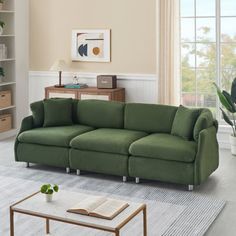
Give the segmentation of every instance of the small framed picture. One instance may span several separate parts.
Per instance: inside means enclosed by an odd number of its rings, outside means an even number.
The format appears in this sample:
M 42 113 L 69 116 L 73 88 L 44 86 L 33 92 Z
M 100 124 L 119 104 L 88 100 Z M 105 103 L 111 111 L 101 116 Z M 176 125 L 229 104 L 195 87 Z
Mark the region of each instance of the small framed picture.
M 88 30 L 83 29 L 79 30 L 73 30 L 72 33 L 72 61 L 98 62 L 109 62 L 111 61 L 110 54 L 110 30 Z

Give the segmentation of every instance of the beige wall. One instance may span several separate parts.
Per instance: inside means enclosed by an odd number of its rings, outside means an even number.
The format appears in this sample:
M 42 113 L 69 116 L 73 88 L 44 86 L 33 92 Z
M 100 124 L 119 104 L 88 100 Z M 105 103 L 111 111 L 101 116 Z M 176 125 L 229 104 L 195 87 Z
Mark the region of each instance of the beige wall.
M 63 58 L 69 63 L 74 70 L 85 72 L 142 73 L 147 74 L 152 74 L 156 73 L 156 32 L 155 15 L 156 9 L 154 0 L 62 0 L 30 0 L 30 70 L 48 70 L 56 58 Z M 71 33 L 72 29 L 111 29 L 112 34 L 111 39 L 111 49 L 112 63 L 72 62 L 70 58 L 71 46 Z

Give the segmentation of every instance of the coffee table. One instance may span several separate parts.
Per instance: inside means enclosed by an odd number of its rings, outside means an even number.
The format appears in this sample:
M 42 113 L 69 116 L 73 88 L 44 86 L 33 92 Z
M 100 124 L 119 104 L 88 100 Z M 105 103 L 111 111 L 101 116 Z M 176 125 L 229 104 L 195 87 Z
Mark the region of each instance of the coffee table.
M 128 207 L 113 219 L 109 220 L 93 217 L 77 214 L 72 213 L 68 213 L 66 210 L 77 203 L 81 200 L 85 198 L 88 194 L 83 192 L 80 193 L 76 192 L 60 191 L 53 196 L 54 200 L 51 202 L 45 202 L 45 196 L 39 192 L 37 192 L 25 198 L 10 206 L 10 235 L 14 236 L 14 214 L 19 213 L 37 217 L 42 218 L 46 220 L 46 233 L 49 234 L 50 232 L 50 220 L 62 222 L 70 224 L 82 226 L 95 229 L 113 233 L 117 236 L 119 236 L 121 228 L 125 226 L 132 219 L 141 212 L 143 212 L 143 235 L 147 236 L 147 227 L 146 204 L 127 201 L 129 203 L 129 207 Z

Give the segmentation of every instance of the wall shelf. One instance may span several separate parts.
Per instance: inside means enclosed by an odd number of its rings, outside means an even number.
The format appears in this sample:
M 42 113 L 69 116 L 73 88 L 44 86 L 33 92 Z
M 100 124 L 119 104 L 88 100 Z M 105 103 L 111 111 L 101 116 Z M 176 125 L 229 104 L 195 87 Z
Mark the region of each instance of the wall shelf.
M 7 37 L 15 37 L 15 35 L 13 34 L 4 34 L 6 35 L 2 34 L 4 35 L 0 35 L 0 37 L 4 37 L 2 38 Z
M 0 140 L 16 135 L 16 133 L 20 126 L 21 121 L 28 113 L 28 104 L 27 95 L 28 91 L 27 87 L 28 79 L 27 77 L 28 73 L 28 50 L 29 40 L 28 42 L 29 34 L 28 30 L 29 16 L 29 0 L 4 0 L 3 7 L 0 11 L 0 21 L 3 21 L 5 24 L 2 35 L 0 35 L 0 44 L 4 44 L 7 49 L 6 54 L 3 49 L 0 61 L 0 67 L 2 67 L 5 75 L 2 82 L 0 82 L 0 91 L 11 91 L 11 103 L 12 105 L 4 108 L 0 108 L 0 114 L 10 114 L 12 118 L 12 127 L 7 131 L 0 133 Z
M 15 11 L 9 10 L 0 10 L 0 13 L 13 13 L 11 14 L 15 13 Z
M 7 81 L 9 82 L 5 81 L 4 82 L 0 82 L 0 87 L 3 86 L 16 84 L 16 82 L 14 81 Z
M 0 59 L 0 62 L 11 61 L 15 61 L 15 59 L 13 58 L 8 58 L 6 59 Z
M 3 111 L 13 109 L 17 107 L 14 105 L 11 106 L 3 108 L 0 108 L 0 111 Z

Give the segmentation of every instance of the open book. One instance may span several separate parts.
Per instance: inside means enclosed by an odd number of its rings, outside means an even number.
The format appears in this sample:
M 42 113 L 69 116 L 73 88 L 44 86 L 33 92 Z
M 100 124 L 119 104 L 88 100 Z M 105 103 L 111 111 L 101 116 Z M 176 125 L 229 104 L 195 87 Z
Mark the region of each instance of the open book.
M 75 213 L 92 216 L 111 220 L 112 219 L 120 213 L 126 208 L 130 205 L 126 202 L 119 200 L 104 197 L 96 196 L 89 196 L 71 208 L 66 211 L 70 212 Z

